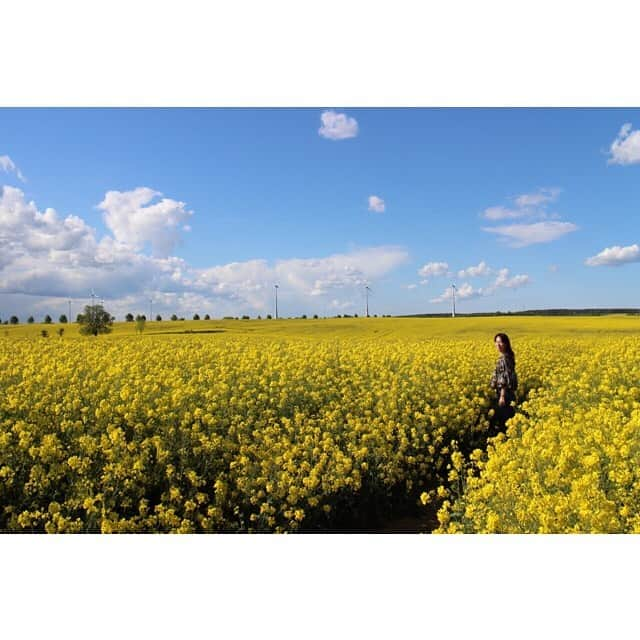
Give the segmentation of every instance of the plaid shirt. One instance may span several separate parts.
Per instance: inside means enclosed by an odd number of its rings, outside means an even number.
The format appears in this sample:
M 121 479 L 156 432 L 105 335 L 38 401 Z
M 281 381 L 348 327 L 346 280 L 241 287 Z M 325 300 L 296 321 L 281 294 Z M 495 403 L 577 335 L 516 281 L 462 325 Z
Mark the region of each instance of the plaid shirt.
M 499 390 L 505 388 L 513 392 L 517 389 L 518 383 L 517 376 L 513 362 L 511 359 L 502 354 L 497 361 L 495 370 L 491 378 L 490 385 L 493 388 Z

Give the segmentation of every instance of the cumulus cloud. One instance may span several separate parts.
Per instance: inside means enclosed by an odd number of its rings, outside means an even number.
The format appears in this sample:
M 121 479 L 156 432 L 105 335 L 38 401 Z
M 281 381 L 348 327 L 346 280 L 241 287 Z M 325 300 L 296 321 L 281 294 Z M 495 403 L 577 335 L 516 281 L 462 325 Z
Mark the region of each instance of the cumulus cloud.
M 345 114 L 337 113 L 333 111 L 324 111 L 321 115 L 322 126 L 318 129 L 319 136 L 333 140 L 338 140 L 356 137 L 358 133 L 358 123 L 354 118 L 349 117 Z
M 0 169 L 7 173 L 15 173 L 19 180 L 23 182 L 27 182 L 24 176 L 20 170 L 8 155 L 2 155 L 0 158 Z
M 28 255 L 76 249 L 85 250 L 93 248 L 95 244 L 94 231 L 83 222 L 79 217 L 71 215 L 61 220 L 54 209 L 49 208 L 42 212 L 38 210 L 34 202 L 25 201 L 23 192 L 17 188 L 5 185 L 0 192 L 0 250 L 16 255 Z
M 605 249 L 596 255 L 586 259 L 585 264 L 589 266 L 618 266 L 627 263 L 640 261 L 640 248 L 637 243 L 632 245 L 623 247 L 619 246 L 615 246 Z
M 508 288 L 513 289 L 521 287 L 530 282 L 530 279 L 528 275 L 518 275 L 510 277 L 508 268 L 499 269 L 498 275 L 490 288 L 491 292 L 492 292 L 500 288 Z
M 149 189 L 123 194 L 110 191 L 103 202 L 106 212 L 117 214 L 109 219 L 110 233 L 99 239 L 95 230 L 77 216 L 62 217 L 52 209 L 41 211 L 16 188 L 5 186 L 0 194 L 0 293 L 45 297 L 64 312 L 67 298 L 86 300 L 91 289 L 107 301 L 115 314 L 121 309 L 146 311 L 149 299 L 154 298 L 154 310 L 159 313 L 165 305 L 170 313 L 192 314 L 196 311 L 232 315 L 248 311 L 267 312 L 271 309 L 274 283 L 280 283 L 282 300 L 297 309 L 323 311 L 332 299 L 349 305 L 364 285 L 387 274 L 408 259 L 407 250 L 396 246 L 367 247 L 321 257 L 284 259 L 269 262 L 260 258 L 196 269 L 177 256 L 146 255 L 141 248 L 145 241 L 151 242 L 156 232 L 154 225 L 121 222 L 121 211 L 147 209 L 149 200 L 157 193 Z M 158 214 L 143 211 L 141 215 L 166 220 L 170 215 L 182 220 L 184 204 L 165 203 Z M 124 228 L 132 228 L 133 239 L 124 235 Z
M 418 271 L 418 275 L 426 279 L 432 277 L 446 275 L 448 272 L 449 267 L 448 263 L 444 262 L 429 262 L 422 266 Z M 423 283 L 426 284 L 426 281 Z
M 611 144 L 609 152 L 608 164 L 613 164 L 628 165 L 640 162 L 640 130 L 632 131 L 632 123 L 625 123 L 621 128 L 617 136 Z
M 529 224 L 518 224 L 493 227 L 483 227 L 484 231 L 498 235 L 512 247 L 517 248 L 528 246 L 534 244 L 551 242 L 569 233 L 576 231 L 578 228 L 574 223 L 555 221 L 546 221 Z
M 458 278 L 479 277 L 486 276 L 491 274 L 491 270 L 485 262 L 481 261 L 477 266 L 472 266 L 462 270 L 458 270 Z
M 153 255 L 159 257 L 168 257 L 180 239 L 181 233 L 187 227 L 186 222 L 193 213 L 185 209 L 185 203 L 166 198 L 152 204 L 151 202 L 163 194 L 146 187 L 140 187 L 128 192 L 112 191 L 107 192 L 104 199 L 97 207 L 103 211 L 105 224 L 111 231 L 117 241 L 130 245 L 138 250 L 143 249 L 147 244 L 151 246 Z
M 472 285 L 468 283 L 464 283 L 456 287 L 455 296 L 456 300 L 473 299 L 484 295 L 484 291 L 482 288 L 474 289 Z M 452 300 L 453 291 L 451 286 L 444 290 L 444 291 L 440 296 L 430 299 L 430 303 L 439 303 Z
M 510 271 L 506 267 L 499 270 L 494 281 L 485 287 L 474 288 L 470 283 L 466 282 L 456 288 L 456 300 L 463 300 L 494 295 L 498 290 L 506 288 L 511 289 L 516 289 L 528 284 L 532 281 L 529 276 L 525 274 L 510 276 Z M 452 289 L 448 286 L 440 296 L 431 299 L 430 302 L 435 303 L 440 303 L 452 300 Z
M 381 213 L 385 211 L 385 205 L 384 200 L 375 195 L 371 195 L 368 199 L 369 206 L 368 207 L 369 211 L 378 212 L 376 213 Z

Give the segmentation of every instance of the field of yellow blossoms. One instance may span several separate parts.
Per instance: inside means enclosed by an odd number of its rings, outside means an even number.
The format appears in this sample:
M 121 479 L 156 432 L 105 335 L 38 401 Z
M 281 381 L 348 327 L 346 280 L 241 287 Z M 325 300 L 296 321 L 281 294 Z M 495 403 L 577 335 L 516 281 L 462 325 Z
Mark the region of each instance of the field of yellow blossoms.
M 70 324 L 62 336 L 42 337 L 38 326 L 0 327 L 0 530 L 31 532 L 138 532 L 321 531 L 388 514 L 403 506 L 421 504 L 437 511 L 440 532 L 640 531 L 640 319 L 633 317 L 588 318 L 514 318 L 265 320 L 171 323 L 149 323 L 141 336 L 123 323 L 111 335 L 85 338 Z M 505 435 L 487 440 L 492 394 L 488 384 L 496 358 L 492 335 L 499 330 L 509 332 L 516 353 L 521 407 Z

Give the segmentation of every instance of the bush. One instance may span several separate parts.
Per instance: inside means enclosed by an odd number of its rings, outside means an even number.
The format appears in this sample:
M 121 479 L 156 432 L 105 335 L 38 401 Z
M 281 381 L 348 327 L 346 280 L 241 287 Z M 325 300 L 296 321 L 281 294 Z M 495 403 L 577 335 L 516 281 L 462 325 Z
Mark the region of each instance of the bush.
M 10 324 L 15 325 L 19 323 L 19 318 L 16 316 L 14 315 L 10 317 L 9 322 Z
M 44 323 L 46 324 L 50 324 L 52 323 L 52 319 L 50 315 L 47 314 L 44 319 Z
M 199 313 L 198 315 L 197 313 L 193 315 L 193 320 L 200 320 L 200 318 Z
M 59 318 L 59 322 L 65 324 L 68 322 L 67 316 L 64 314 L 62 314 Z
M 125 317 L 125 321 L 128 322 L 132 322 L 134 321 L 134 317 L 132 313 L 127 313 Z
M 171 319 L 170 317 L 171 321 L 177 321 L 178 319 L 177 315 L 176 314 L 172 314 Z
M 28 325 L 29 324 L 33 324 L 34 322 L 34 318 L 33 316 L 29 316 L 27 320 Z
M 160 321 L 162 321 L 162 319 L 161 315 L 157 314 L 155 320 L 159 322 Z
M 210 320 L 210 318 L 209 314 L 207 314 L 204 316 L 204 320 Z
M 41 335 L 43 338 L 47 338 L 49 334 L 48 335 L 48 331 L 46 329 L 42 329 L 41 331 Z
M 61 328 L 58 328 L 57 332 L 60 337 L 62 337 L 64 333 L 64 328 L 60 327 Z

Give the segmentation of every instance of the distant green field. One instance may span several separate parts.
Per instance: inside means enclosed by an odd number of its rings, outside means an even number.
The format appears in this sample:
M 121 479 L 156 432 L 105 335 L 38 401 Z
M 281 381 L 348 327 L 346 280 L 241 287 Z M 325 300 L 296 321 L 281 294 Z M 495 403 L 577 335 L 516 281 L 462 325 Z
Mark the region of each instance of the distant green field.
M 495 332 L 507 332 L 515 343 L 520 336 L 557 336 L 580 335 L 635 334 L 640 333 L 640 317 L 627 315 L 611 315 L 594 317 L 580 317 L 576 316 L 558 317 L 535 316 L 454 318 L 355 318 L 252 320 L 147 321 L 143 336 L 211 335 L 272 337 L 279 339 L 290 337 L 311 338 L 372 337 L 419 340 L 435 338 L 476 338 L 491 341 Z M 42 339 L 41 330 L 47 330 L 51 339 L 58 339 L 57 330 L 64 327 L 63 339 L 82 338 L 77 323 L 64 324 L 54 323 L 49 325 L 37 323 L 32 324 L 4 325 L 0 326 L 0 337 L 28 337 Z M 110 335 L 97 338 L 101 340 L 124 336 L 133 336 L 137 335 L 135 322 L 116 322 Z

